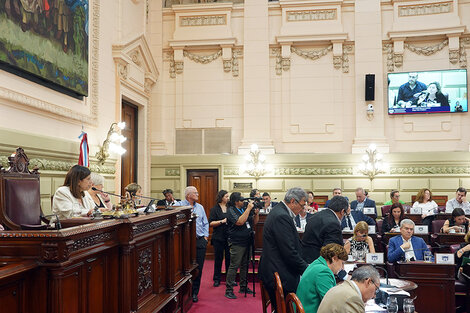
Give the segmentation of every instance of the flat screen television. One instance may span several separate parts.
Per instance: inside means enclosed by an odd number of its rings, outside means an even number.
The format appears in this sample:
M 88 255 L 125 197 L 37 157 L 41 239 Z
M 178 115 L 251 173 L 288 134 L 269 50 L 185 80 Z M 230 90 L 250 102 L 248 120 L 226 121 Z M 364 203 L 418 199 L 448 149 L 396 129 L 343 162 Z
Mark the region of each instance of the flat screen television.
M 467 89 L 467 69 L 456 69 L 454 70 L 439 70 L 412 72 L 388 73 L 388 115 L 403 114 L 432 113 L 449 113 L 468 112 Z

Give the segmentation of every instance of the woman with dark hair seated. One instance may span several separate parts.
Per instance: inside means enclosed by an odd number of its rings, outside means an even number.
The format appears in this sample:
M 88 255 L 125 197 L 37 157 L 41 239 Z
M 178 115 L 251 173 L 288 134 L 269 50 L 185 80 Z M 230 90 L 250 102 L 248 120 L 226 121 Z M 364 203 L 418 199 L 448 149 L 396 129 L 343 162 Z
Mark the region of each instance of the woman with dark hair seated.
M 466 233 L 468 230 L 469 221 L 470 221 L 468 218 L 466 218 L 464 210 L 461 208 L 457 208 L 453 210 L 452 215 L 450 219 L 446 220 L 441 230 L 441 232 L 446 233 Z
M 335 243 L 331 243 L 322 247 L 320 251 L 320 256 L 315 261 L 310 264 L 302 275 L 296 293 L 304 308 L 305 312 L 316 313 L 321 302 L 327 291 L 336 285 L 335 275 L 342 270 L 344 262 L 349 258 L 344 247 Z
M 383 233 L 394 232 L 399 232 L 400 227 L 400 223 L 404 218 L 404 209 L 401 203 L 398 202 L 393 204 L 392 205 L 390 209 L 390 213 L 384 218 L 382 226 L 382 231 Z
M 216 204 L 210 211 L 209 222 L 211 227 L 213 227 L 211 242 L 214 248 L 214 263 L 213 286 L 216 287 L 220 286 L 222 262 L 225 254 L 225 268 L 227 274 L 230 263 L 230 251 L 228 242 L 227 211 L 227 204 L 230 196 L 226 190 L 220 190 L 216 199 Z
M 87 190 L 91 188 L 91 172 L 87 167 L 76 165 L 70 169 L 65 178 L 64 185 L 58 188 L 53 197 L 52 213 L 57 215 L 61 219 L 66 219 L 79 216 L 90 216 L 94 209 L 95 205 L 88 194 L 86 196 Z
M 418 106 L 437 107 L 447 107 L 447 110 L 449 110 L 449 105 L 447 97 L 441 92 L 441 85 L 437 82 L 433 82 L 428 85 L 427 90 L 420 93 L 417 98 L 413 100 L 413 104 Z

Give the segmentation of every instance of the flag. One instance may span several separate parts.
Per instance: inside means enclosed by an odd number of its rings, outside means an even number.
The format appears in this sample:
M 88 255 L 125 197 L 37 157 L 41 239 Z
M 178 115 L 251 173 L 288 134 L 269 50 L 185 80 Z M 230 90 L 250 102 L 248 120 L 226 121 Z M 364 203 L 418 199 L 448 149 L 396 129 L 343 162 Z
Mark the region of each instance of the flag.
M 83 132 L 82 132 L 78 138 L 81 139 L 80 148 L 80 152 L 78 164 L 79 165 L 87 167 L 89 167 L 89 149 L 87 139 L 87 133 Z

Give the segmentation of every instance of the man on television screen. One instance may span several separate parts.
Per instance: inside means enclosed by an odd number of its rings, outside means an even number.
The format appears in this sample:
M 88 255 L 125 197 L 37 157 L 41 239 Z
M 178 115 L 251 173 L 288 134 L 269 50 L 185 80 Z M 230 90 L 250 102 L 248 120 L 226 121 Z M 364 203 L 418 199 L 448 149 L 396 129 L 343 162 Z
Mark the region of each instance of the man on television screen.
M 408 82 L 400 86 L 399 89 L 397 100 L 398 105 L 402 107 L 407 107 L 411 106 L 413 99 L 421 92 L 427 90 L 427 86 L 423 83 L 418 81 L 418 74 L 414 72 L 408 73 Z

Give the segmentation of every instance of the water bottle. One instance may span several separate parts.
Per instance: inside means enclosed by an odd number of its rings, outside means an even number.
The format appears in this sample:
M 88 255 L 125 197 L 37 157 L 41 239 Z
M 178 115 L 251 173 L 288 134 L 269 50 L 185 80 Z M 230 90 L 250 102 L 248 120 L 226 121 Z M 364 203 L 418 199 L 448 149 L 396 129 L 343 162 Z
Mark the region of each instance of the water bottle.
M 414 313 L 415 311 L 414 302 L 413 304 L 413 299 L 409 298 L 405 298 L 403 304 L 403 312 L 406 313 Z

